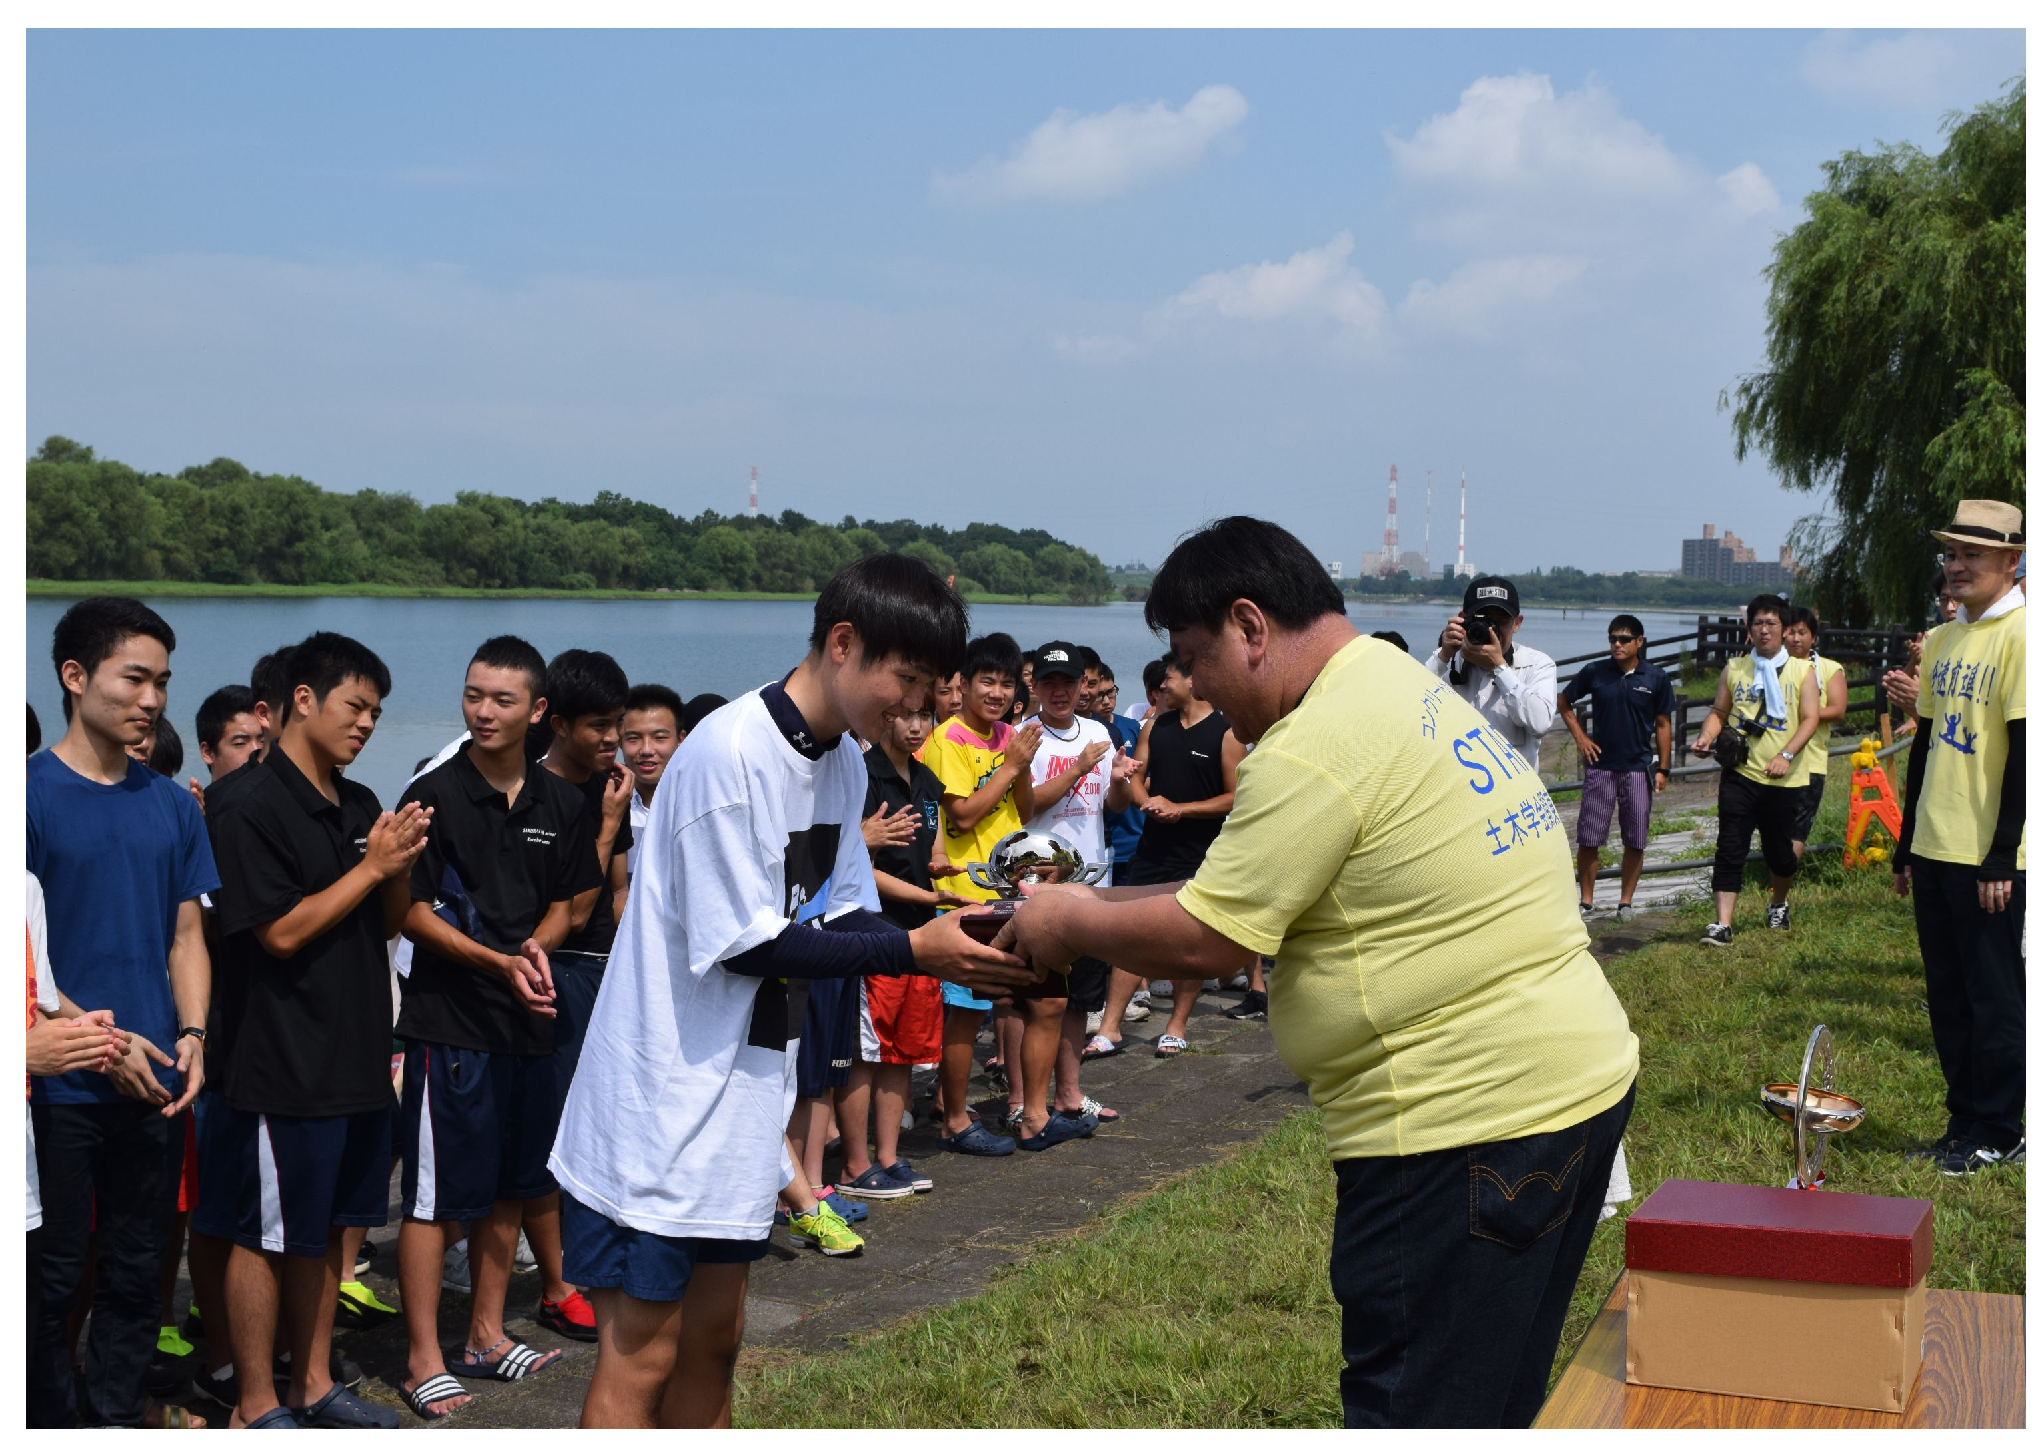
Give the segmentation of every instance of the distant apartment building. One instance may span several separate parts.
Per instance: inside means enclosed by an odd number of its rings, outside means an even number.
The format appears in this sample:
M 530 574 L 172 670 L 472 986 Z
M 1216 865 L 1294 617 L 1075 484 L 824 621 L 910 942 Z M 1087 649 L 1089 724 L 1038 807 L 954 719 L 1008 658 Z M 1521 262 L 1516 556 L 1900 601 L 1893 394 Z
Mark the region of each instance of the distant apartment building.
M 1778 562 L 1759 562 L 1752 549 L 1728 530 L 1719 539 L 1714 524 L 1704 524 L 1702 538 L 1683 540 L 1680 575 L 1685 578 L 1748 586 L 1786 586 L 1792 584 L 1795 574 L 1795 564 L 1791 548 L 1783 545 Z

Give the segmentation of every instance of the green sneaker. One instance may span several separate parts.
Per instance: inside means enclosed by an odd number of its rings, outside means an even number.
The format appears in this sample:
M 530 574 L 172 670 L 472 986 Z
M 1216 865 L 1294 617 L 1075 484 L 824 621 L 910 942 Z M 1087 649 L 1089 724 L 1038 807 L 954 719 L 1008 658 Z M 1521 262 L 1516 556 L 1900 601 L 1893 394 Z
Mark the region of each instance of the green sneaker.
M 825 1200 L 819 1200 L 816 1212 L 809 1214 L 794 1213 L 789 1217 L 788 1230 L 792 1244 L 817 1249 L 827 1257 L 851 1257 L 863 1253 L 864 1242 L 831 1207 Z
M 400 1310 L 380 1300 L 370 1288 L 359 1280 L 341 1283 L 337 1302 L 337 1319 L 360 1326 L 370 1326 L 400 1317 Z
M 156 1350 L 158 1354 L 181 1359 L 192 1354 L 195 1347 L 184 1338 L 177 1326 L 160 1326 Z

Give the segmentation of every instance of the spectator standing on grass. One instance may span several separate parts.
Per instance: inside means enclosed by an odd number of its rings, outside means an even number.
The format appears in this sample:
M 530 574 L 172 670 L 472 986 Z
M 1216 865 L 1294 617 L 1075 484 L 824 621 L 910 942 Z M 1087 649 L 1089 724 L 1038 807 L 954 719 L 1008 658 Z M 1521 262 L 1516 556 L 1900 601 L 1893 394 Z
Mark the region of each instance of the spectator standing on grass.
M 1783 639 L 1790 656 L 1804 661 L 1811 668 L 1818 692 L 1820 724 L 1802 754 L 1810 778 L 1799 799 L 1792 833 L 1796 857 L 1802 857 L 1821 805 L 1827 780 L 1829 748 L 1834 725 L 1843 720 L 1849 708 L 1848 683 L 1841 663 L 1822 658 L 1817 650 L 1820 626 L 1813 608 L 1799 607 L 1792 609 L 1784 622 Z
M 30 1342 L 26 1414 L 30 1427 L 140 1426 L 153 1409 L 142 1386 L 160 1331 L 159 1267 L 176 1201 L 188 1108 L 203 1084 L 205 1023 L 211 983 L 198 898 L 219 883 L 199 806 L 184 787 L 150 771 L 128 755 L 165 708 L 175 634 L 161 617 L 136 600 L 98 596 L 75 603 L 55 627 L 51 656 L 69 707 L 66 733 L 48 751 L 29 758 L 26 775 L 27 864 L 45 893 L 50 961 L 57 986 L 84 1011 L 113 1013 L 129 1043 L 117 1066 L 41 1077 L 33 1085 L 38 1173 L 44 1209 L 40 1316 Z M 98 1245 L 90 1334 L 83 1362 L 84 1399 L 77 1398 L 67 1326 L 92 1236 Z
M 1932 534 L 1944 543 L 1943 566 L 1961 615 L 1930 633 L 1922 658 L 1918 730 L 1908 766 L 1903 834 L 1893 860 L 1896 894 L 1913 891 L 1933 1039 L 1946 1083 L 1947 1128 L 1919 1153 L 1954 1178 L 2025 1160 L 2026 1022 L 2025 932 L 2026 900 L 2026 599 L 2013 580 L 2025 546 L 2022 511 L 2006 503 L 1961 501 L 1951 525 Z
M 1461 612 L 1450 618 L 1426 666 L 1474 707 L 1534 771 L 1538 771 L 1540 738 L 1554 727 L 1557 720 L 1556 667 L 1549 655 L 1515 641 L 1524 619 L 1517 587 L 1505 577 L 1479 576 L 1466 587 Z
M 1707 757 L 1728 727 L 1744 745 L 1743 759 L 1721 771 L 1718 786 L 1718 830 L 1712 880 L 1717 919 L 1706 927 L 1702 943 L 1728 947 L 1732 942 L 1735 907 L 1754 831 L 1758 833 L 1773 887 L 1765 918 L 1770 929 L 1785 930 L 1790 926 L 1789 892 L 1799 864 L 1793 838 L 1800 796 L 1810 779 L 1800 757 L 1821 722 L 1821 696 L 1807 661 L 1790 657 L 1781 639 L 1789 604 L 1775 595 L 1755 596 L 1745 612 L 1750 651 L 1731 659 L 1719 677 L 1715 700 L 1690 751 Z
M 1017 911 L 1007 938 L 1036 965 L 1059 969 L 1087 953 L 1139 972 L 1218 979 L 1239 971 L 1254 954 L 1275 955 L 1271 1025 L 1279 1052 L 1320 1107 L 1337 1183 L 1330 1283 L 1343 1313 L 1342 1403 L 1347 1426 L 1523 1428 L 1538 1411 L 1632 1100 L 1638 1046 L 1573 907 L 1567 841 L 1551 801 L 1523 759 L 1451 690 L 1349 624 L 1338 587 L 1299 539 L 1270 523 L 1233 516 L 1183 540 L 1154 580 L 1144 616 L 1169 638 L 1199 693 L 1255 748 L 1239 767 L 1234 810 L 1185 885 L 1118 889 L 1044 888 Z
M 1672 743 L 1673 682 L 1664 671 L 1646 660 L 1643 624 L 1631 614 L 1619 614 L 1608 625 L 1609 658 L 1591 661 L 1564 687 L 1557 701 L 1560 717 L 1574 739 L 1585 767 L 1577 833 L 1580 910 L 1585 916 L 1594 911 L 1594 884 L 1615 809 L 1623 847 L 1617 919 L 1628 920 L 1644 859 L 1653 795 L 1666 787 Z M 1573 704 L 1585 695 L 1591 700 L 1591 730 L 1583 730 Z

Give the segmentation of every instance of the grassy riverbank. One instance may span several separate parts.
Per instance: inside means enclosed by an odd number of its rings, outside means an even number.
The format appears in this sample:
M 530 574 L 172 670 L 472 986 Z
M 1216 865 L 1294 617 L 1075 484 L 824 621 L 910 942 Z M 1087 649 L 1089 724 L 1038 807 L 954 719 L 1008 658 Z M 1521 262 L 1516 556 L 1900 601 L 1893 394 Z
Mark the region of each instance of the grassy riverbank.
M 138 580 L 70 581 L 30 578 L 25 586 L 29 597 L 76 597 L 104 595 L 173 599 L 267 599 L 337 597 L 412 599 L 502 600 L 548 599 L 589 600 L 709 601 L 743 600 L 811 602 L 817 592 L 706 591 L 655 590 L 418 587 L 368 583 L 337 585 L 231 584 Z M 1073 603 L 1063 596 L 1040 594 L 1028 598 L 1018 595 L 979 593 L 967 597 L 969 603 L 1054 606 L 1095 605 Z
M 1336 1388 L 1339 1324 L 1326 1276 L 1334 1187 L 1316 1115 L 1301 1113 L 1240 1154 L 1200 1169 L 1042 1249 L 979 1296 L 812 1358 L 754 1352 L 743 1361 L 735 1418 L 739 1424 L 832 1429 L 845 1419 L 870 1427 L 1221 1427 L 1340 1424 Z M 1658 939 L 1605 963 L 1641 1042 L 1639 1097 L 1627 1144 L 1636 1200 L 1670 1176 L 1777 1184 L 1787 1176 L 1791 1144 L 1753 1100 L 1760 1083 L 1793 1075 L 1812 1025 L 1827 1022 L 1837 1035 L 1837 1086 L 1867 1101 L 1868 1121 L 1833 1151 L 1827 1170 L 1834 1189 L 1930 1198 L 1936 1203 L 1934 1287 L 2012 1293 L 2025 1291 L 2025 1170 L 2011 1167 L 1956 1181 L 1901 1154 L 1941 1129 L 1941 1081 L 1931 1046 L 1911 906 L 1892 897 L 1885 867 L 1847 876 L 1833 858 L 1815 858 L 1797 891 L 1793 932 L 1748 929 L 1730 950 L 1698 945 L 1708 901 L 1674 916 Z M 1601 1226 L 1571 1309 L 1562 1365 L 1621 1268 L 1623 1222 Z

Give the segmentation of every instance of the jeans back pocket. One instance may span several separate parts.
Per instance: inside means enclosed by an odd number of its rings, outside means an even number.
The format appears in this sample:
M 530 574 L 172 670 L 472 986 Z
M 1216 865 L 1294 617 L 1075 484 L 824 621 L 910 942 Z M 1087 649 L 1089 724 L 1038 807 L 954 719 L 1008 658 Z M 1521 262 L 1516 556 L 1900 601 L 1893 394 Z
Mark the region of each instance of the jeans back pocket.
M 1470 1147 L 1466 1151 L 1470 1197 L 1470 1233 L 1521 1251 L 1571 1218 L 1584 1175 L 1590 1125 L 1587 1121 L 1555 1132 Z

